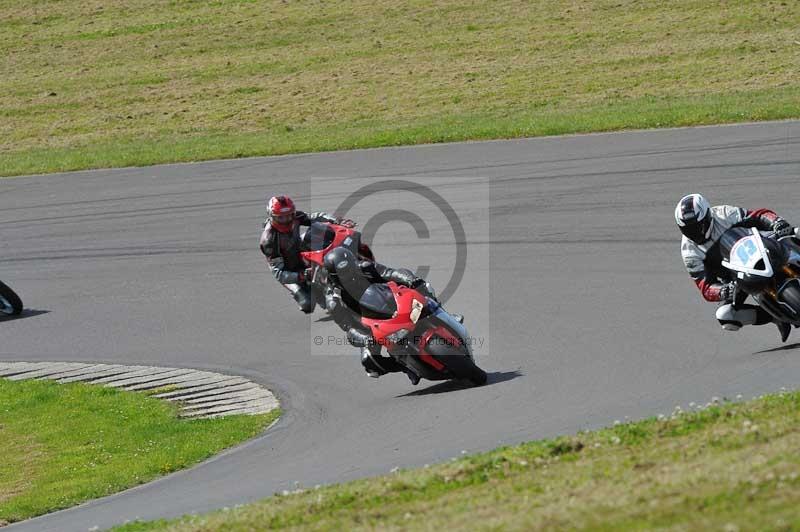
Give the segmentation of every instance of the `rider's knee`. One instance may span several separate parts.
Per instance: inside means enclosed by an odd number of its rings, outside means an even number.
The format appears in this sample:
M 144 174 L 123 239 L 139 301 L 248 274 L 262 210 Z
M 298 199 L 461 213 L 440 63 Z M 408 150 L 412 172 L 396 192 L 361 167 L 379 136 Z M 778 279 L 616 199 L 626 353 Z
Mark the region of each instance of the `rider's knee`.
M 745 325 L 753 324 L 756 320 L 756 314 L 754 310 L 750 309 L 734 309 L 733 304 L 726 304 L 719 306 L 716 312 L 716 317 L 723 329 L 727 331 L 738 331 Z
M 723 329 L 729 331 L 736 331 L 740 329 L 743 324 L 735 318 L 735 311 L 732 304 L 726 304 L 717 308 L 716 313 L 716 317 Z

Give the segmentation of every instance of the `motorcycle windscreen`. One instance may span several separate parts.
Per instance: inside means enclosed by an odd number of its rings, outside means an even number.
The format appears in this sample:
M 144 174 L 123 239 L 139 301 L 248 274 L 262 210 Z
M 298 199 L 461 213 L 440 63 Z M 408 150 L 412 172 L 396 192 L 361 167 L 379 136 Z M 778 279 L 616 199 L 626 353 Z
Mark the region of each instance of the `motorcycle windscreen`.
M 764 258 L 757 244 L 756 237 L 752 236 L 741 239 L 738 241 L 731 251 L 730 263 L 741 269 L 745 269 L 764 270 L 765 266 Z
M 726 232 L 720 242 L 721 250 L 727 258 L 722 260 L 722 266 L 736 272 L 736 276 L 741 280 L 746 280 L 751 276 L 758 278 L 771 278 L 774 272 L 771 257 L 780 262 L 781 254 L 776 243 L 772 240 L 763 238 L 754 228 L 742 235 L 731 246 L 730 243 L 734 237 L 739 235 L 739 227 Z M 767 252 L 765 241 L 770 243 L 772 253 Z M 730 247 L 725 255 L 726 249 L 730 244 Z
M 306 231 L 301 244 L 301 251 L 320 251 L 326 249 L 334 240 L 335 234 L 329 225 L 317 222 L 311 225 Z
M 752 235 L 752 231 L 748 229 L 739 227 L 733 227 L 724 232 L 717 244 L 719 247 L 720 254 L 723 259 L 727 259 L 731 263 L 731 251 L 738 241 Z
M 397 310 L 397 305 L 391 288 L 385 284 L 373 284 L 363 293 L 358 302 L 363 316 L 372 319 L 391 319 Z

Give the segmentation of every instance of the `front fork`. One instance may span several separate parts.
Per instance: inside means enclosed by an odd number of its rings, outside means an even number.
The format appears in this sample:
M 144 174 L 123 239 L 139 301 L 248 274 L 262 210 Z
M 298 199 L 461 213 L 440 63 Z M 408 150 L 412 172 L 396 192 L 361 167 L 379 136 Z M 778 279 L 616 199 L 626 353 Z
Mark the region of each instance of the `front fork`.
M 761 289 L 757 294 L 753 294 L 753 297 L 759 305 L 777 320 L 782 321 L 790 321 L 781 309 L 782 305 L 779 299 L 779 294 L 780 288 L 784 286 L 787 281 L 794 279 L 800 279 L 800 268 L 791 264 L 785 264 L 781 269 L 781 274 L 780 278 L 776 278 L 772 284 Z M 737 289 L 734 304 L 735 309 L 745 301 L 747 294 L 742 290 Z

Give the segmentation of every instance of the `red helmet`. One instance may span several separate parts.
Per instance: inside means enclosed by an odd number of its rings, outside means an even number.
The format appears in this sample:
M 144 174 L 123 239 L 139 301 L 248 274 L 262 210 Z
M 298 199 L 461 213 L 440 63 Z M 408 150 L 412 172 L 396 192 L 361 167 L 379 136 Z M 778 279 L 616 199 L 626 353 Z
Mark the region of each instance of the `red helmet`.
M 273 196 L 268 202 L 267 208 L 268 216 L 271 226 L 280 232 L 286 233 L 290 232 L 293 228 L 295 216 L 295 206 L 293 201 L 287 196 Z

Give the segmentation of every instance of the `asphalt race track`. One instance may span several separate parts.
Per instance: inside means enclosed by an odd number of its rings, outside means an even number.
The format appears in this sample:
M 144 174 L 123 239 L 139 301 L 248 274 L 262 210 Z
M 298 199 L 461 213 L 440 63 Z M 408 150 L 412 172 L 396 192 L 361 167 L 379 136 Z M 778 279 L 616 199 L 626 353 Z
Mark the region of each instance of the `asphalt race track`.
M 676 201 L 687 192 L 703 192 L 714 203 L 732 203 L 751 208 L 767 206 L 800 224 L 800 121 L 748 125 L 428 146 L 185 164 L 0 180 L 0 278 L 20 293 L 29 310 L 21 319 L 0 321 L 0 360 L 101 362 L 197 368 L 241 375 L 267 385 L 281 399 L 286 415 L 263 436 L 195 468 L 111 497 L 13 526 L 12 530 L 77 530 L 214 509 L 258 499 L 280 491 L 386 473 L 393 468 L 419 466 L 494 447 L 662 413 L 717 397 L 748 397 L 800 383 L 800 335 L 798 330 L 783 348 L 774 325 L 725 334 L 714 320 L 714 305 L 704 303 L 683 269 L 672 213 Z M 462 283 L 448 308 L 465 313 L 470 331 L 491 334 L 491 350 L 477 360 L 491 374 L 488 386 L 472 389 L 423 381 L 416 389 L 400 374 L 373 380 L 364 376 L 356 357 L 312 355 L 309 332 L 335 333 L 335 324 L 302 315 L 267 271 L 257 246 L 266 195 L 287 192 L 303 207 L 316 186 L 333 192 L 323 199 L 335 208 L 352 190 L 348 178 L 404 179 L 426 184 L 433 176 L 459 178 L 454 205 L 492 216 L 487 239 L 466 242 L 474 256 L 487 256 L 491 323 L 479 322 L 469 287 Z M 414 247 L 374 242 L 378 258 L 424 255 L 434 272 L 449 266 L 428 244 Z

